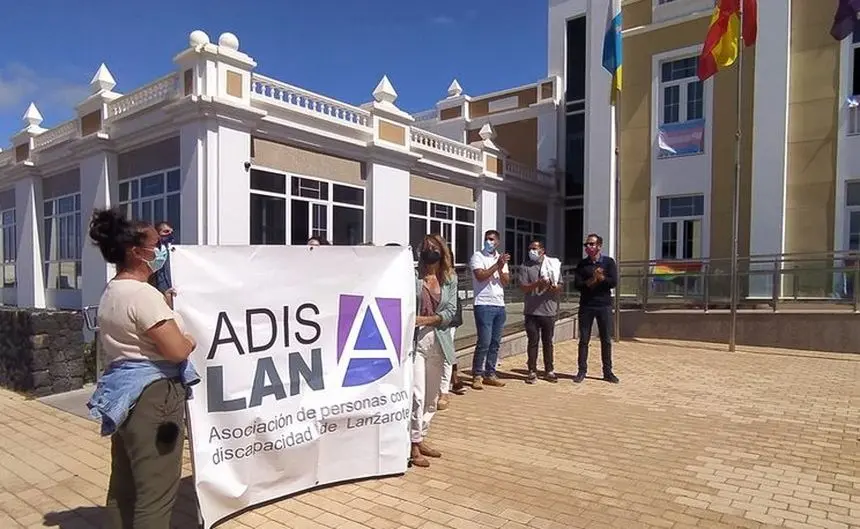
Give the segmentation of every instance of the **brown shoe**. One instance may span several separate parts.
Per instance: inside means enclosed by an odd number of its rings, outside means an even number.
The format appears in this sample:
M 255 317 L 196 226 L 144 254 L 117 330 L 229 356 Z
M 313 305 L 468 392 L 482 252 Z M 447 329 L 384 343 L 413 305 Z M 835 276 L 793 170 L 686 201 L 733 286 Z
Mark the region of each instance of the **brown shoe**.
M 444 394 L 438 398 L 437 405 L 437 410 L 439 411 L 443 411 L 448 409 L 449 407 L 449 396 L 446 394 Z
M 483 378 L 479 376 L 473 376 L 471 387 L 474 390 L 482 390 L 483 388 Z
M 430 466 L 430 462 L 426 458 L 424 455 L 422 455 L 419 447 L 421 443 L 412 443 L 411 454 L 410 458 L 413 466 L 417 467 L 426 468 Z
M 418 444 L 418 447 L 420 455 L 433 458 L 439 458 L 442 456 L 441 452 L 428 446 L 426 443 L 422 442 Z
M 506 383 L 499 379 L 497 376 L 493 375 L 493 376 L 484 378 L 483 381 L 484 384 L 491 387 L 505 387 Z
M 465 385 L 460 378 L 456 363 L 452 369 L 452 377 L 451 381 L 450 392 L 456 395 L 463 395 L 465 392 Z

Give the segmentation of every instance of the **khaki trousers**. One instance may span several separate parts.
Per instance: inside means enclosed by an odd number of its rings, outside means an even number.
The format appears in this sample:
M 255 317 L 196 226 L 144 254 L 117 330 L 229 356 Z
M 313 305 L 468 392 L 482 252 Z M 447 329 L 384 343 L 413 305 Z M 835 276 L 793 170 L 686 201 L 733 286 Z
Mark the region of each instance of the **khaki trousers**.
M 107 498 L 105 528 L 110 529 L 169 529 L 171 516 L 181 478 L 184 430 L 186 390 L 178 380 L 163 379 L 150 384 L 142 393 L 128 418 L 111 438 L 111 473 Z

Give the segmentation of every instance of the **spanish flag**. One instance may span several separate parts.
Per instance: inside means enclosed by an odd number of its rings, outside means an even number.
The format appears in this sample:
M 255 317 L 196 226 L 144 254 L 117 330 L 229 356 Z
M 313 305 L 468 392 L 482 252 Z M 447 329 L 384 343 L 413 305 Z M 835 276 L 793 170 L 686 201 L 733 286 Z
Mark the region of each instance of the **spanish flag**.
M 757 0 L 717 0 L 698 65 L 698 77 L 703 81 L 712 76 L 720 70 L 732 65 L 737 59 L 740 43 L 739 38 L 742 32 L 744 46 L 750 46 L 755 43 L 757 32 Z M 743 5 L 743 28 L 741 28 L 741 1 Z

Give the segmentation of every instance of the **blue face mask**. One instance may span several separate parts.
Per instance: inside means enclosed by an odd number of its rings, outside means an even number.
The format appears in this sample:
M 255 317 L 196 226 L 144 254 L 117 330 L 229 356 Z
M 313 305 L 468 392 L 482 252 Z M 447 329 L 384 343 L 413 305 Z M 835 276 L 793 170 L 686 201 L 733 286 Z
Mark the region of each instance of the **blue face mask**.
M 163 267 L 167 260 L 168 256 L 168 250 L 166 246 L 161 246 L 154 249 L 154 256 L 152 260 L 144 260 L 152 272 L 154 273 L 158 271 Z
M 166 245 L 170 245 L 174 244 L 175 238 L 174 234 L 172 233 L 171 233 L 167 235 L 162 237 L 161 238 L 161 242 Z
M 485 253 L 494 253 L 496 249 L 495 245 L 492 241 L 486 240 L 485 239 L 483 248 Z

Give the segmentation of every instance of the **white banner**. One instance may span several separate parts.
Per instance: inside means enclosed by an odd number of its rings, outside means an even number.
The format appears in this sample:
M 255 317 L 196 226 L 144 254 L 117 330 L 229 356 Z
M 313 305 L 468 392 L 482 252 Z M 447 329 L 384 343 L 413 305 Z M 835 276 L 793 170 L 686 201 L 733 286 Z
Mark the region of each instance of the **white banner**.
M 411 346 L 415 313 L 415 283 L 411 251 L 405 248 L 389 247 L 177 246 L 170 259 L 173 280 L 178 293 L 175 306 L 199 344 L 191 358 L 202 378 L 189 404 L 195 484 L 205 529 L 229 515 L 264 502 L 326 484 L 406 472 L 409 449 L 408 427 L 411 410 Z

